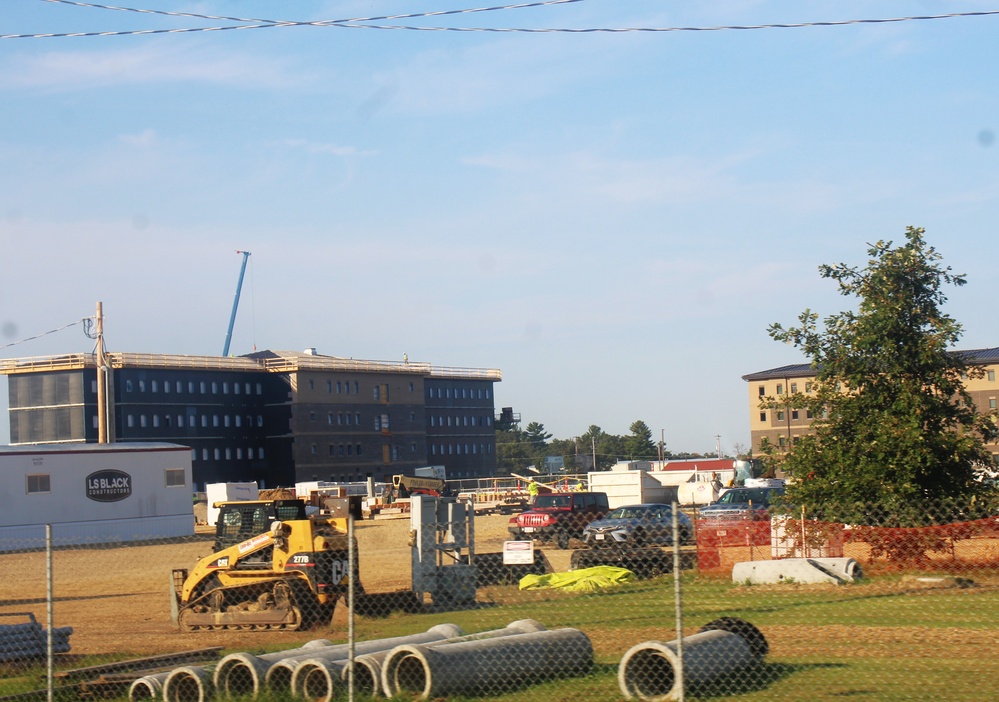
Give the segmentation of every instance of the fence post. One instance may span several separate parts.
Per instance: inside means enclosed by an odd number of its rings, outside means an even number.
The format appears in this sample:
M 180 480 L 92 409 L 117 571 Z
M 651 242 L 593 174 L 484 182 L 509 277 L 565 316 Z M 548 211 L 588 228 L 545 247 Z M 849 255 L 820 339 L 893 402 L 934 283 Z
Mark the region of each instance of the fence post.
M 354 618 L 355 612 L 355 572 L 356 562 L 354 524 L 354 515 L 348 510 L 347 524 L 348 528 L 348 603 L 348 667 L 347 672 L 348 694 L 348 702 L 354 702 L 354 676 L 355 642 Z
M 53 622 L 54 618 L 53 609 L 54 594 L 53 589 L 53 565 L 52 542 L 52 524 L 45 524 L 46 555 L 46 575 L 47 633 L 47 677 L 46 685 L 48 702 L 53 702 L 54 694 L 54 661 Z
M 672 504 L 672 527 L 674 584 L 676 631 L 676 649 L 678 664 L 677 668 L 678 684 L 678 702 L 684 702 L 683 641 L 682 584 L 681 580 L 682 568 L 680 546 L 679 519 L 678 515 L 679 507 L 675 500 Z

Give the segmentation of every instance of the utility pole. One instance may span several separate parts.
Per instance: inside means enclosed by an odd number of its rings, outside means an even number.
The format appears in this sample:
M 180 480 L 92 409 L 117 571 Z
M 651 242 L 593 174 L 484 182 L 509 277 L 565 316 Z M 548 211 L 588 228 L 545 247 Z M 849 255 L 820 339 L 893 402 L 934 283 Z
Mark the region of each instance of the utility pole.
M 591 436 L 591 440 L 592 460 L 593 470 L 596 471 L 597 469 L 596 457 L 595 444 L 595 437 Z
M 114 443 L 114 433 L 111 421 L 112 414 L 111 407 L 111 394 L 109 390 L 109 375 L 105 350 L 103 332 L 103 317 L 102 302 L 98 300 L 96 308 L 95 328 L 96 336 L 97 410 L 98 418 L 98 444 Z
M 718 458 L 722 458 L 721 449 L 720 435 L 716 435 L 716 457 Z

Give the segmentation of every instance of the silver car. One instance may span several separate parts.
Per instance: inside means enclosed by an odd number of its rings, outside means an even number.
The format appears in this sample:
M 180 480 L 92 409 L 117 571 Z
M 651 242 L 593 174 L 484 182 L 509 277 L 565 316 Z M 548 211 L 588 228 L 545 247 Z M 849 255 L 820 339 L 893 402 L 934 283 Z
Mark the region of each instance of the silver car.
M 672 508 L 669 504 L 649 503 L 620 506 L 601 519 L 592 522 L 583 530 L 583 540 L 586 545 L 593 547 L 630 545 L 645 546 L 672 545 Z M 693 541 L 693 525 L 691 519 L 681 511 L 678 515 L 678 525 L 681 545 Z

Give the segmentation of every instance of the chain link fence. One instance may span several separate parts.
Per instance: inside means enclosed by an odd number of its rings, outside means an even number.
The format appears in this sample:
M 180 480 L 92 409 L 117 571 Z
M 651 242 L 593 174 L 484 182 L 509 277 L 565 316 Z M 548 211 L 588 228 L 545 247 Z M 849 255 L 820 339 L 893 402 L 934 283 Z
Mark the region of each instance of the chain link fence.
M 953 505 L 927 505 L 917 517 L 885 514 L 859 522 L 796 513 L 701 517 L 695 510 L 659 508 L 652 523 L 630 522 L 598 539 L 578 526 L 567 536 L 519 530 L 515 515 L 472 513 L 471 505 L 415 496 L 405 509 L 368 519 L 340 519 L 328 525 L 286 516 L 226 544 L 213 529 L 199 528 L 193 537 L 67 544 L 54 523 L 48 544 L 8 539 L 0 544 L 0 697 L 15 699 L 110 699 L 197 701 L 218 697 L 327 700 L 362 699 L 638 700 L 990 700 L 999 698 L 999 517 L 985 508 L 956 510 Z

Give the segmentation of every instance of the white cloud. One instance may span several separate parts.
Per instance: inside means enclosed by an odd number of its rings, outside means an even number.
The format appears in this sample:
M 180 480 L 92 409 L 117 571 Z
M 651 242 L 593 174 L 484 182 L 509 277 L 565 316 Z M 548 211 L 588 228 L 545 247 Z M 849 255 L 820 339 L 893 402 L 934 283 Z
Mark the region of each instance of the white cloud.
M 274 59 L 243 53 L 226 52 L 174 40 L 170 43 L 154 42 L 133 48 L 92 51 L 53 51 L 37 54 L 21 53 L 10 59 L 0 74 L 0 88 L 38 88 L 52 90 L 76 90 L 124 85 L 172 83 L 198 83 L 260 88 L 282 88 L 304 83 L 307 79 L 285 59 Z

